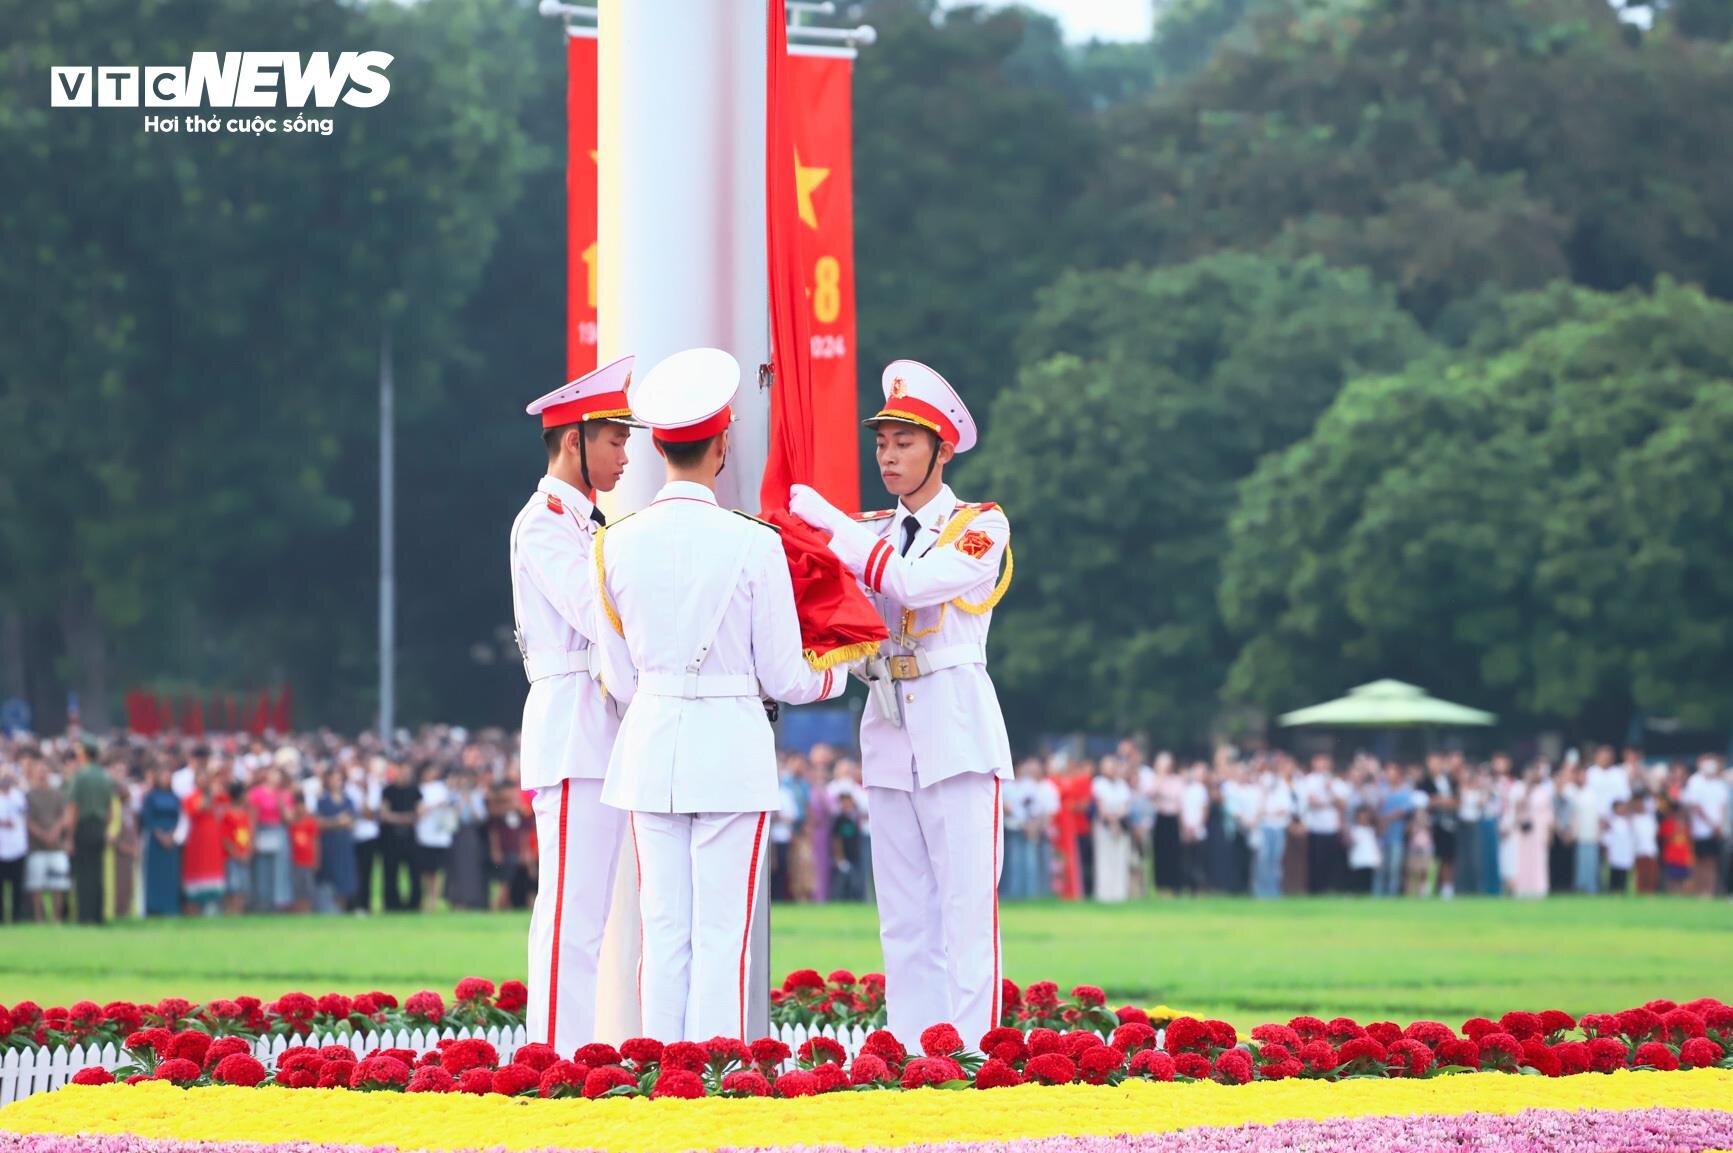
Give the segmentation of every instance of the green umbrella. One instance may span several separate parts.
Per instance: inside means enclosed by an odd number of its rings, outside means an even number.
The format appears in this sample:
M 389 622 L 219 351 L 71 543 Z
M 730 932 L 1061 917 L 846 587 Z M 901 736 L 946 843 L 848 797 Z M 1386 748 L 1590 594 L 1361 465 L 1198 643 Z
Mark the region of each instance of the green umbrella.
M 1399 726 L 1489 726 L 1496 722 L 1495 714 L 1434 698 L 1419 687 L 1392 679 L 1383 679 L 1351 689 L 1346 696 L 1285 714 L 1278 719 L 1283 727 L 1315 725 L 1322 726 L 1394 727 Z

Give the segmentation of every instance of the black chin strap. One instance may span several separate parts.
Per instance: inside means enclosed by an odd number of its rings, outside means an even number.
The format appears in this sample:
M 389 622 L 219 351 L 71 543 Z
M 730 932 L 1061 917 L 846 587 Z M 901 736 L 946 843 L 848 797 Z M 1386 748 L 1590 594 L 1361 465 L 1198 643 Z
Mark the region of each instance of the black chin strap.
M 584 490 L 588 494 L 594 492 L 594 486 L 590 478 L 587 460 L 587 434 L 584 426 L 581 422 L 578 429 L 580 452 L 580 467 Z
M 922 481 L 916 491 L 922 490 L 931 478 L 936 466 L 941 444 L 941 440 L 937 434 L 930 434 L 933 436 L 932 451 L 927 468 Z

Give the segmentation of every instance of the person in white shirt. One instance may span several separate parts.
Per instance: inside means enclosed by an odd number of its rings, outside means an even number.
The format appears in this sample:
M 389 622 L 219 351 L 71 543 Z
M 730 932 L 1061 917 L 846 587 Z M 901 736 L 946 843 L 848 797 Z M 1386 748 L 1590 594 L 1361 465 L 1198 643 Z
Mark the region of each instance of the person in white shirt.
M 26 795 L 17 766 L 9 763 L 0 766 L 0 924 L 10 921 L 17 924 L 25 919 L 24 896 L 25 861 L 28 853 L 28 836 Z
M 1022 900 L 1034 897 L 1034 869 L 1035 847 L 1029 836 L 1030 815 L 1038 788 L 1039 758 L 1029 757 L 1019 763 L 1013 780 L 1004 784 L 1002 791 L 1002 816 L 1005 839 L 1005 865 L 1000 882 L 1001 899 Z
M 380 834 L 378 815 L 382 801 L 384 759 L 374 755 L 366 766 L 351 755 L 348 759 L 346 793 L 357 814 L 353 828 L 356 858 L 356 892 L 349 902 L 349 912 L 366 914 L 372 909 L 374 887 L 373 878 Z
M 1279 769 L 1265 772 L 1258 786 L 1257 833 L 1253 896 L 1269 899 L 1280 897 L 1282 889 L 1283 861 L 1285 853 L 1288 827 L 1295 815 L 1296 803 L 1291 783 L 1292 767 L 1284 762 Z
M 1565 769 L 1562 793 L 1569 819 L 1570 836 L 1574 846 L 1573 888 L 1577 893 L 1592 894 L 1598 892 L 1603 830 L 1607 820 L 1603 819 L 1601 797 L 1584 781 L 1582 772 L 1572 769 Z
M 1608 869 L 1608 891 L 1615 895 L 1623 895 L 1628 891 L 1629 878 L 1636 861 L 1636 844 L 1631 811 L 1637 802 L 1621 800 L 1615 802 L 1612 816 L 1608 819 L 1603 839 Z
M 1373 809 L 1363 806 L 1356 811 L 1354 821 L 1349 831 L 1348 864 L 1351 875 L 1350 890 L 1365 895 L 1371 895 L 1374 879 L 1382 863 L 1380 840 Z
M 1721 865 L 1722 848 L 1728 835 L 1730 803 L 1728 786 L 1718 757 L 1706 756 L 1699 759 L 1697 769 L 1681 791 L 1680 802 L 1686 810 L 1694 857 L 1691 887 L 1693 892 L 1706 896 L 1714 894 Z
M 1123 903 L 1127 898 L 1132 856 L 1129 817 L 1133 795 L 1132 787 L 1125 778 L 1126 766 L 1119 758 L 1110 756 L 1101 760 L 1100 771 L 1091 785 L 1094 807 L 1095 898 L 1104 903 Z
M 668 464 L 668 481 L 648 508 L 600 530 L 595 539 L 597 646 L 602 682 L 625 709 L 608 767 L 601 800 L 627 814 L 630 838 L 639 866 L 642 957 L 639 973 L 642 1034 L 667 1042 L 725 1036 L 746 1039 L 753 917 L 768 851 L 765 836 L 769 815 L 781 806 L 774 739 L 765 700 L 800 704 L 840 697 L 847 679 L 836 670 L 814 671 L 804 655 L 788 560 L 776 529 L 756 519 L 719 508 L 714 485 L 727 460 L 740 365 L 721 349 L 695 349 L 675 354 L 654 367 L 631 391 L 633 416 L 652 430 L 654 446 Z
M 1344 849 L 1342 831 L 1350 791 L 1346 783 L 1336 775 L 1332 759 L 1326 753 L 1312 757 L 1310 771 L 1301 779 L 1297 791 L 1302 819 L 1307 831 L 1308 875 L 1308 891 L 1313 894 L 1339 891 L 1343 886 Z
M 441 897 L 441 883 L 459 820 L 455 796 L 436 766 L 425 766 L 419 785 L 421 792 L 414 829 L 418 860 L 417 868 L 422 877 L 423 911 L 437 911 Z
M 1194 763 L 1186 772 L 1184 787 L 1181 795 L 1180 816 L 1182 889 L 1194 894 L 1203 886 L 1205 874 L 1205 845 L 1207 840 L 1211 799 L 1207 779 L 1208 768 L 1203 762 Z
M 1635 889 L 1638 894 L 1654 893 L 1658 890 L 1660 877 L 1659 858 L 1658 808 L 1654 795 L 1645 787 L 1638 787 L 1628 807 L 1632 831 L 1635 874 Z
M 1031 764 L 1035 774 L 1033 791 L 1030 798 L 1026 836 L 1034 848 L 1031 897 L 1046 898 L 1053 895 L 1053 828 L 1062 808 L 1062 797 L 1044 762 L 1037 760 Z

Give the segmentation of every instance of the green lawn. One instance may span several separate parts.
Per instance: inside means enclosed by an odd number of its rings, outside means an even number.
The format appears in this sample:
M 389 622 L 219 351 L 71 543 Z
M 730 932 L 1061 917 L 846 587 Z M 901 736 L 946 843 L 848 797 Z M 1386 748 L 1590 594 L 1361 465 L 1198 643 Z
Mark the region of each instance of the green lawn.
M 1733 903 L 1675 899 L 1562 898 L 1540 902 L 1317 899 L 1262 904 L 1222 899 L 1148 902 L 1116 907 L 1043 903 L 1003 907 L 1005 973 L 1020 983 L 1040 979 L 1103 985 L 1116 1003 L 1163 1004 L 1248 1025 L 1302 1013 L 1370 1019 L 1437 1017 L 1456 1023 L 1471 1015 L 1557 1006 L 1577 1013 L 1618 1009 L 1653 998 L 1733 997 Z M 104 927 L 11 926 L 0 929 L 0 1002 L 148 999 L 174 994 L 200 1000 L 249 992 L 269 997 L 294 987 L 315 993 L 380 988 L 401 995 L 427 986 L 448 993 L 458 978 L 473 973 L 499 979 L 523 975 L 526 917 L 509 913 L 365 919 L 293 917 L 141 923 Z M 873 910 L 857 906 L 778 907 L 774 916 L 774 972 L 797 967 L 875 969 L 881 964 Z

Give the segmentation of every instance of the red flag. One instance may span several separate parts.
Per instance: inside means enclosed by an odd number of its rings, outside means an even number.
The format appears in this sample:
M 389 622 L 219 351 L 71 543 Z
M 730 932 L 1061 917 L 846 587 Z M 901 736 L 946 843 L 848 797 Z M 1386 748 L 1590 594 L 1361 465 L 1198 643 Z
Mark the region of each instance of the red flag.
M 183 707 L 183 726 L 188 735 L 197 738 L 205 737 L 205 727 L 202 703 L 197 696 L 189 696 Z
M 240 732 L 239 705 L 236 695 L 231 693 L 226 696 L 224 709 L 225 721 L 225 731 L 231 734 Z
M 126 725 L 129 733 L 137 734 L 142 733 L 140 704 L 136 690 L 127 690 L 124 695 L 124 706 L 126 714 Z
M 281 688 L 273 715 L 271 727 L 278 733 L 286 735 L 292 732 L 292 692 L 289 684 L 285 682 Z
M 139 731 L 141 735 L 153 736 L 160 732 L 160 727 L 156 699 L 153 694 L 141 691 L 137 694 L 139 699 Z
M 162 694 L 159 703 L 159 731 L 173 732 L 178 730 L 173 704 L 168 694 Z
M 598 48 L 595 36 L 567 35 L 568 90 L 567 95 L 568 159 L 567 167 L 568 279 L 567 379 L 575 379 L 597 368 L 597 320 L 598 178 L 596 155 L 598 144 Z
M 760 497 L 764 516 L 779 526 L 791 573 L 806 656 L 813 668 L 828 668 L 872 653 L 888 635 L 885 625 L 852 576 L 825 544 L 825 538 L 786 511 L 790 484 L 813 483 L 816 415 L 804 258 L 799 231 L 803 226 L 788 82 L 789 67 L 783 0 L 769 0 L 767 107 L 767 227 L 774 383 L 771 393 L 771 425 L 769 451 Z
M 268 692 L 260 689 L 257 699 L 252 720 L 248 727 L 248 731 L 255 736 L 261 736 L 270 728 L 271 716 L 271 710 Z

